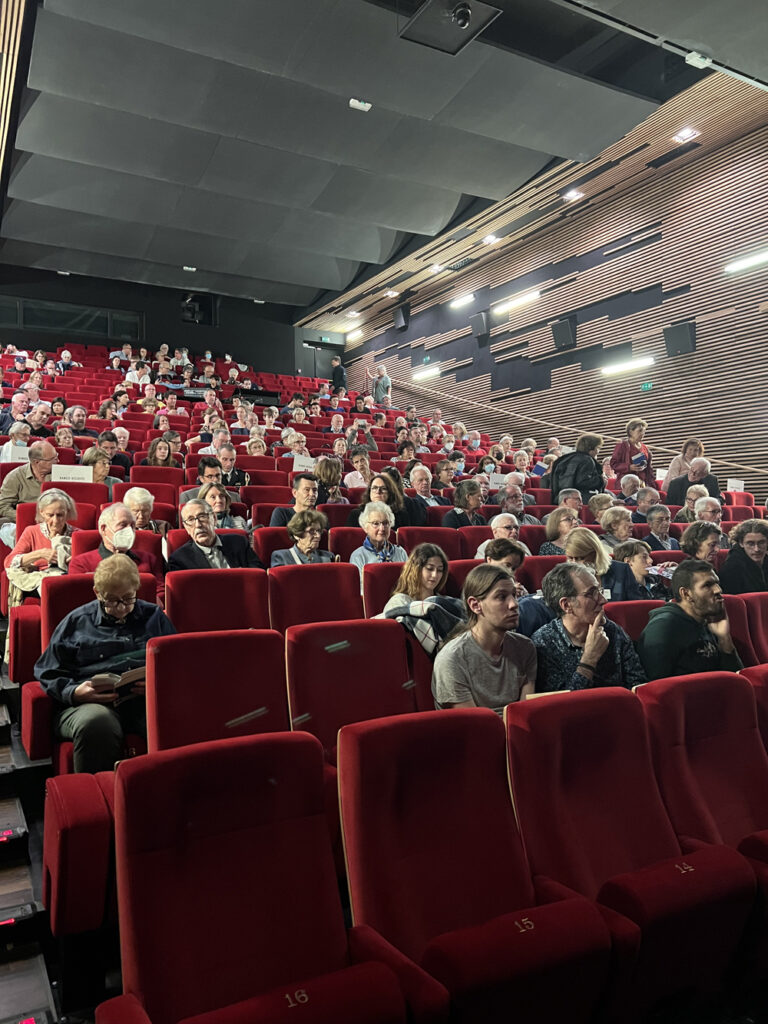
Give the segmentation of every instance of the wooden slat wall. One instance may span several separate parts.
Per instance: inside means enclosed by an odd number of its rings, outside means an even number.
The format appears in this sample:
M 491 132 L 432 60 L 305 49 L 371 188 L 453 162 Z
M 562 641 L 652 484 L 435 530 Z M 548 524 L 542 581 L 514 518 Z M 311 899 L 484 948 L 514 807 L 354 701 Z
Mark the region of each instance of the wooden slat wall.
M 0 11 L 0 54 L 2 54 L 2 66 L 0 70 L 0 178 L 10 155 L 6 151 L 13 94 L 18 58 L 21 31 L 27 0 L 2 0 Z
M 650 421 L 648 440 L 657 449 L 656 462 L 663 467 L 687 435 L 700 435 L 724 485 L 726 476 L 742 477 L 762 501 L 768 494 L 768 451 L 765 412 L 768 377 L 768 267 L 728 277 L 722 271 L 728 261 L 768 246 L 768 128 L 762 128 L 687 165 L 639 182 L 634 190 L 610 198 L 594 210 L 551 227 L 504 256 L 480 278 L 475 272 L 456 293 L 487 283 L 496 286 L 567 255 L 583 253 L 620 236 L 645 232 L 649 224 L 660 222 L 661 240 L 577 275 L 532 306 L 513 311 L 495 333 L 556 317 L 621 292 L 661 284 L 666 292 L 688 285 L 691 291 L 665 301 L 662 306 L 616 320 L 603 319 L 580 325 L 573 364 L 553 371 L 551 389 L 533 393 L 491 392 L 488 374 L 457 384 L 452 370 L 457 363 L 440 360 L 440 345 L 469 332 L 464 318 L 456 332 L 413 340 L 444 366 L 441 378 L 418 386 L 411 383 L 412 363 L 394 348 L 373 351 L 350 362 L 349 376 L 352 387 L 363 387 L 363 368 L 384 359 L 394 381 L 397 402 L 412 398 L 424 413 L 438 403 L 446 415 L 497 434 L 511 429 L 519 440 L 529 433 L 541 440 L 553 432 L 569 443 L 585 428 L 620 439 L 626 419 L 639 414 Z M 631 340 L 633 355 L 654 355 L 657 365 L 621 378 L 605 378 L 597 371 L 581 372 L 577 355 L 590 345 L 614 346 Z M 697 352 L 674 358 L 667 357 L 661 330 L 672 322 L 690 319 L 697 323 Z M 526 355 L 534 359 L 554 352 L 551 331 L 545 326 L 526 335 Z M 522 340 L 491 342 L 497 361 Z M 477 342 L 466 337 L 466 358 L 471 358 Z M 654 382 L 650 393 L 639 390 L 643 379 Z

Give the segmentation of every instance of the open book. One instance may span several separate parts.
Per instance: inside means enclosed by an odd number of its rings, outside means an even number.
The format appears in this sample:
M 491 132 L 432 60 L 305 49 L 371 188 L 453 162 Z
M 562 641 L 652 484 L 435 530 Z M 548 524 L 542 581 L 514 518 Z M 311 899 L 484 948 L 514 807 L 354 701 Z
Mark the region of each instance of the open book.
M 108 689 L 107 683 L 118 693 L 118 699 L 112 703 L 110 707 L 116 707 L 127 700 L 141 696 L 132 692 L 133 686 L 137 683 L 144 683 L 146 678 L 145 666 L 142 665 L 119 674 L 111 672 L 95 674 L 92 678 L 95 688 Z

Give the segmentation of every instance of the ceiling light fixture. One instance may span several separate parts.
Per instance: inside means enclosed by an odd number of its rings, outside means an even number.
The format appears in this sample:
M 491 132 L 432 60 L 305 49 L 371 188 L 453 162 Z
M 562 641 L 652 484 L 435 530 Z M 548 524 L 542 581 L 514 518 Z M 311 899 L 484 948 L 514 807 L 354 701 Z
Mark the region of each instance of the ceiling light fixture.
M 365 112 L 371 111 L 372 103 L 366 101 L 354 98 L 350 98 L 349 103 L 349 108 Z
M 492 312 L 496 315 L 501 315 L 511 310 L 534 302 L 540 298 L 540 291 L 531 291 L 512 297 L 497 304 L 492 307 Z
M 449 303 L 450 308 L 457 309 L 467 305 L 473 302 L 475 298 L 474 293 L 469 293 L 468 295 L 460 296 Z
M 764 250 L 751 256 L 733 261 L 725 265 L 724 272 L 728 274 L 736 273 L 740 271 L 758 267 L 768 263 L 768 250 Z
M 254 299 L 252 301 L 256 304 L 265 304 L 266 300 L 261 299 L 257 298 L 253 298 Z
M 62 276 L 70 276 L 70 272 L 69 271 L 61 270 L 57 270 L 56 273 Z
M 400 295 L 400 291 L 393 289 L 389 289 L 385 292 L 385 296 L 389 298 L 394 298 Z
M 356 329 L 346 335 L 346 341 L 355 341 L 363 337 L 363 333 L 362 329 Z
M 616 375 L 630 372 L 634 370 L 648 367 L 654 365 L 655 361 L 654 357 L 649 356 L 639 357 L 623 362 L 605 366 L 601 368 L 601 373 L 606 376 Z
M 575 202 L 584 198 L 584 193 L 576 188 L 571 188 L 564 193 L 562 197 L 566 202 Z
M 351 310 L 346 314 L 351 318 L 357 318 L 361 315 L 359 311 Z
M 673 136 L 673 141 L 682 144 L 689 142 L 699 137 L 700 132 L 694 128 L 690 127 L 685 127 Z
M 181 268 L 186 272 L 196 272 L 197 268 L 194 266 L 189 265 L 185 265 Z
M 487 234 L 483 239 L 483 244 L 490 245 L 494 244 L 500 240 L 499 237 L 493 234 Z
M 441 272 L 444 269 L 442 265 L 436 263 L 431 265 L 429 269 L 434 274 Z
M 429 379 L 440 375 L 441 371 L 440 364 L 433 364 L 425 368 L 419 370 L 412 374 L 412 382 L 420 381 Z

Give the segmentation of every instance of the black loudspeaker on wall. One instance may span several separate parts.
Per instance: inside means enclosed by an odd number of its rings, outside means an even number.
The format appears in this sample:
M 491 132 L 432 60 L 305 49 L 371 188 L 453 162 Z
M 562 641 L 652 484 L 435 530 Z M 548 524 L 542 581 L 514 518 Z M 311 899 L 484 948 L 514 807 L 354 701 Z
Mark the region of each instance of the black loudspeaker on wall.
M 477 338 L 480 345 L 488 341 L 490 336 L 490 323 L 489 312 L 485 310 L 469 316 L 469 323 L 474 337 Z
M 663 333 L 668 356 L 672 357 L 696 351 L 696 327 L 695 322 L 683 322 L 663 329 Z
M 577 331 L 575 318 L 567 318 L 551 324 L 551 329 L 556 350 L 565 350 L 575 348 L 577 343 L 577 339 L 576 335 Z
M 410 303 L 404 303 L 394 310 L 394 325 L 397 330 L 402 331 L 406 330 L 408 328 L 410 319 Z

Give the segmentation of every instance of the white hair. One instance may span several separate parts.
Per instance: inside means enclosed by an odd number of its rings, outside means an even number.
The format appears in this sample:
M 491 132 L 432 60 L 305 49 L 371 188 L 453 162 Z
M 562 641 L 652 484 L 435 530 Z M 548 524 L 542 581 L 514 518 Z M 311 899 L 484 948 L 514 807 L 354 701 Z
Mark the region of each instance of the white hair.
M 636 482 L 639 486 L 642 482 L 639 477 L 635 474 L 626 474 L 621 477 L 620 484 L 622 488 L 627 484 Z
M 526 478 L 521 474 L 516 472 L 511 472 L 506 475 L 505 484 L 507 485 L 514 484 L 523 487 Z
M 709 495 L 698 498 L 694 504 L 694 511 L 697 517 L 698 517 L 700 513 L 706 511 L 711 502 L 719 509 L 721 509 L 721 505 L 718 499 L 717 499 Z
M 359 519 L 359 525 L 364 529 L 366 529 L 371 514 L 377 513 L 385 515 L 391 528 L 395 523 L 395 516 L 391 509 L 386 503 L 378 501 L 373 501 L 368 503 L 360 514 Z
M 410 472 L 410 477 L 412 481 L 415 473 L 425 473 L 430 483 L 433 479 L 432 474 L 428 467 L 422 464 L 418 464 L 412 468 Z
M 520 526 L 519 522 L 516 516 L 511 513 L 500 513 L 492 518 L 489 523 L 489 525 L 492 529 L 502 524 L 503 520 L 511 519 L 514 520 L 515 525 Z
M 690 464 L 690 468 L 692 469 L 695 467 L 706 467 L 706 473 L 709 474 L 711 470 L 711 465 L 710 461 L 705 458 L 701 457 L 697 457 L 692 460 Z
M 128 507 L 122 502 L 116 502 L 103 509 L 99 516 L 97 525 L 100 529 L 104 525 L 110 525 L 119 512 L 127 512 L 133 519 L 133 515 Z
M 129 489 L 123 496 L 123 502 L 126 506 L 132 503 L 141 507 L 148 506 L 151 513 L 153 507 L 155 498 L 151 492 L 144 488 L 136 486 Z

